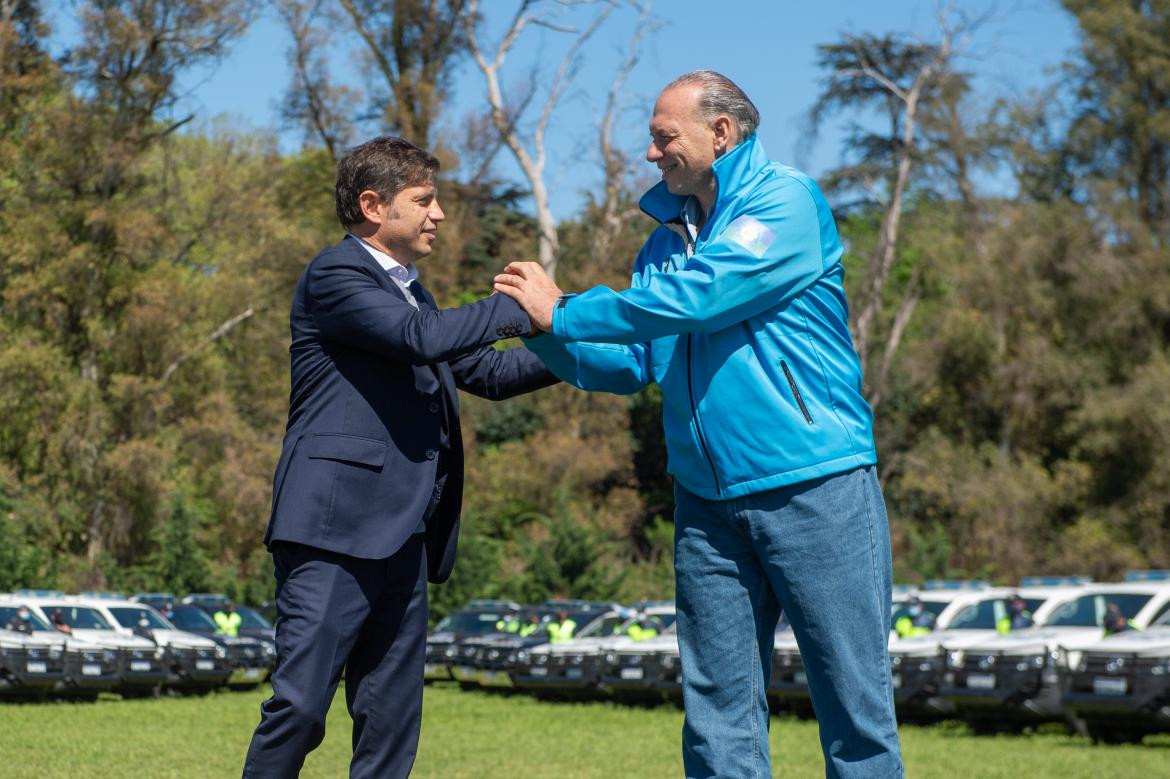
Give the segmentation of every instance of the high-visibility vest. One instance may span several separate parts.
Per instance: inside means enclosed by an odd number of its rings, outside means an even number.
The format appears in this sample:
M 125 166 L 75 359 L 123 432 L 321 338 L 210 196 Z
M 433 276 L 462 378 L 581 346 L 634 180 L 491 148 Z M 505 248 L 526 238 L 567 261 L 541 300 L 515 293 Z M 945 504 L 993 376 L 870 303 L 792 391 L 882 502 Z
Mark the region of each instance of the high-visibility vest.
M 549 622 L 548 627 L 549 640 L 553 643 L 561 643 L 571 640 L 577 624 L 571 619 L 567 619 L 563 622 Z
M 899 637 L 904 638 L 926 635 L 932 631 L 929 627 L 914 624 L 914 620 L 908 615 L 904 615 L 896 621 L 894 628 Z
M 536 630 L 538 626 L 536 623 L 527 623 L 518 628 L 518 635 L 521 637 L 527 637 L 533 634 Z
M 1016 619 L 1011 615 L 1006 615 L 998 620 L 997 619 L 996 629 L 999 634 L 1009 634 L 1013 629 L 1013 623 Z M 1031 625 L 1031 613 L 1025 610 L 1019 613 L 1020 623 L 1021 628 Z
M 1125 627 L 1117 630 L 1111 630 L 1107 628 L 1104 633 L 1105 637 L 1130 630 L 1137 631 L 1141 631 L 1141 628 L 1131 620 L 1126 620 Z
M 658 635 L 658 631 L 652 626 L 644 627 L 636 623 L 627 629 L 627 634 L 633 641 L 643 641 L 654 637 Z
M 214 620 L 217 626 L 217 633 L 223 634 L 234 637 L 238 637 L 239 629 L 242 619 L 238 612 L 233 611 L 229 614 L 223 611 L 217 611 L 214 615 Z
M 511 633 L 517 633 L 520 629 L 520 623 L 518 619 L 514 618 L 509 618 L 496 621 L 496 628 L 501 631 Z

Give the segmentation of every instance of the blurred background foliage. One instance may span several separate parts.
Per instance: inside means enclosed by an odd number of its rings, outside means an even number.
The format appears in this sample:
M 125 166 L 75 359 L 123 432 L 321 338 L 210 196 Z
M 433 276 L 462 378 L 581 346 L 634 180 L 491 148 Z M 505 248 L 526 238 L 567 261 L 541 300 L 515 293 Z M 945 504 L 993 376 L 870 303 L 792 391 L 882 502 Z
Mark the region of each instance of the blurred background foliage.
M 223 55 L 245 30 L 255 6 L 243 0 L 87 0 L 79 5 L 81 41 L 63 57 L 48 56 L 45 11 L 37 0 L 0 0 L 0 590 L 19 586 L 224 592 L 253 602 L 271 597 L 271 566 L 261 541 L 288 406 L 287 307 L 298 273 L 319 249 L 340 239 L 332 208 L 333 161 L 348 142 L 344 105 L 357 94 L 378 95 L 380 128 L 428 144 L 448 160 L 482 157 L 494 131 L 488 122 L 465 138 L 432 138 L 450 65 L 468 53 L 465 34 L 435 35 L 466 10 L 460 1 L 395 0 L 361 16 L 404 59 L 412 41 L 431 41 L 424 61 L 386 62 L 384 91 L 329 84 L 313 54 L 313 13 L 326 5 L 279 1 L 293 37 L 292 80 L 284 111 L 307 128 L 302 150 L 281 154 L 275 140 L 176 114 L 176 78 Z M 1127 567 L 1164 566 L 1170 558 L 1170 54 L 1170 5 L 1162 0 L 1063 0 L 1079 27 L 1081 48 L 1046 88 L 1016 103 L 978 94 L 954 55 L 965 22 L 942 26 L 934 43 L 899 35 L 847 35 L 820 48 L 825 90 L 809 111 L 810 129 L 836 115 L 882 118 L 849 134 L 839 168 L 823 179 L 846 243 L 854 331 L 866 368 L 900 580 L 964 574 L 1009 581 L 1022 574 L 1082 573 L 1109 578 Z M 463 397 L 468 473 L 459 565 L 451 582 L 432 593 L 436 616 L 473 597 L 670 597 L 673 498 L 654 387 L 630 398 L 558 388 L 501 404 Z M 452 306 L 488 293 L 491 274 L 510 260 L 534 258 L 542 235 L 526 206 L 529 188 L 478 176 L 441 182 L 449 220 L 423 275 L 440 301 Z M 568 290 L 601 283 L 623 288 L 633 256 L 654 225 L 633 206 L 640 188 L 617 151 L 604 156 L 611 185 L 556 228 L 558 281 Z M 980 193 L 979 177 L 997 177 L 996 194 Z M 344 19 L 345 0 L 324 19 Z

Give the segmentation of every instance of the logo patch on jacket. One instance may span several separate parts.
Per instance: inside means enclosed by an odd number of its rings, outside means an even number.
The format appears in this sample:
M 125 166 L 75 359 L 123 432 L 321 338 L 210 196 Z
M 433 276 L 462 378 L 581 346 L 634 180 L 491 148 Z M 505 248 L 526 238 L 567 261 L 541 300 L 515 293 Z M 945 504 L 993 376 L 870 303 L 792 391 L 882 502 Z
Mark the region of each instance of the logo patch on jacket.
M 723 236 L 741 246 L 757 259 L 761 258 L 775 240 L 776 235 L 760 221 L 750 216 L 744 215 L 734 219 L 724 232 Z

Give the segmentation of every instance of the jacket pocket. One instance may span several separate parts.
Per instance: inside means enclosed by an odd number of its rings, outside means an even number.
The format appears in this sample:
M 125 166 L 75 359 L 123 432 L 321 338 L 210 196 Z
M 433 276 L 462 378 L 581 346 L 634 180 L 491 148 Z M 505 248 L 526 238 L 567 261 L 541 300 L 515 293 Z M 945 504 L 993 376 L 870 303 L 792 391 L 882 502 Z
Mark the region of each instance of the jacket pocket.
M 385 441 L 341 434 L 326 434 L 318 433 L 311 436 L 306 443 L 306 456 L 310 459 L 323 459 L 334 460 L 361 465 L 380 470 L 385 462 L 388 446 Z
M 781 359 L 780 364 L 794 398 L 802 414 L 809 425 L 813 425 L 813 419 L 806 405 L 802 395 L 790 369 L 785 361 Z

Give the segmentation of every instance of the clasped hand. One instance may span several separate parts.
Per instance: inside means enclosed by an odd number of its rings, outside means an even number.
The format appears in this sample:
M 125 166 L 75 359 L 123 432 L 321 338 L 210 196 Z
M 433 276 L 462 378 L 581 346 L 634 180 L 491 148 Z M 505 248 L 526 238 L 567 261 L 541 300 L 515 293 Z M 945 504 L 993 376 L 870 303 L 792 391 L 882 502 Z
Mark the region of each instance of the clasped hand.
M 563 293 L 539 263 L 533 262 L 514 262 L 505 267 L 504 272 L 494 278 L 494 289 L 515 299 L 530 317 L 535 328 L 540 331 L 550 332 L 552 328 L 552 316 L 555 305 Z

